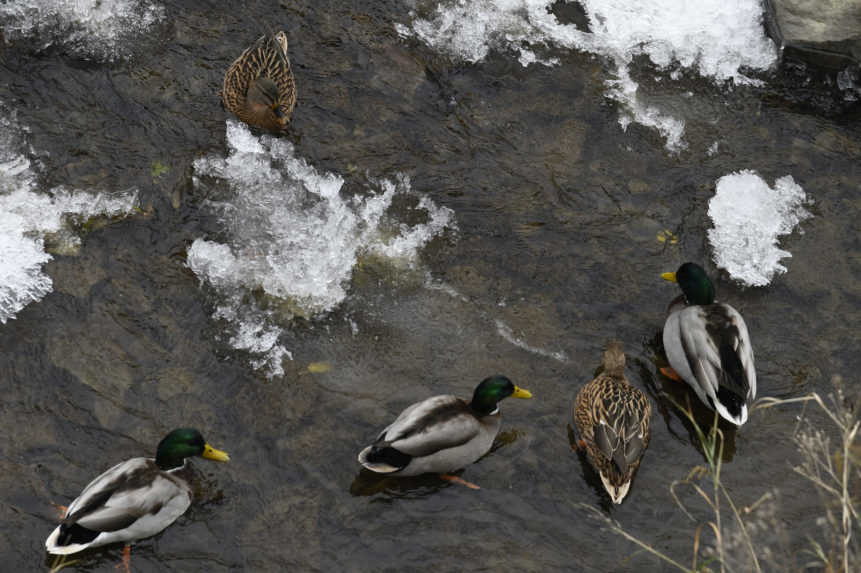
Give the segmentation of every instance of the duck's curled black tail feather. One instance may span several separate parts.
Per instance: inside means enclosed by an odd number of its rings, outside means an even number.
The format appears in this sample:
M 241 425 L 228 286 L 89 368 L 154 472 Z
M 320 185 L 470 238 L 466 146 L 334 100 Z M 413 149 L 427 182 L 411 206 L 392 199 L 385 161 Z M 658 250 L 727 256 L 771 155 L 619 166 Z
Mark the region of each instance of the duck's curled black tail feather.
M 375 445 L 366 447 L 359 455 L 359 462 L 367 468 L 373 471 L 381 473 L 393 473 L 406 467 L 413 457 L 390 446 L 377 446 Z

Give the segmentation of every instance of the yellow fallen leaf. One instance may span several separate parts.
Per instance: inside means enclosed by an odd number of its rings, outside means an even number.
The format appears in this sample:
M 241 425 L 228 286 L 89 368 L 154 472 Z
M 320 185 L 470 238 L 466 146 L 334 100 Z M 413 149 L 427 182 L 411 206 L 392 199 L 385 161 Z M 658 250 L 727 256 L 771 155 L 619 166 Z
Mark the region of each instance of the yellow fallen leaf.
M 663 230 L 657 234 L 657 241 L 664 243 L 674 244 L 678 243 L 678 237 L 669 230 Z
M 308 364 L 307 368 L 308 372 L 313 373 L 323 373 L 328 372 L 331 368 L 330 364 L 326 362 L 313 362 Z

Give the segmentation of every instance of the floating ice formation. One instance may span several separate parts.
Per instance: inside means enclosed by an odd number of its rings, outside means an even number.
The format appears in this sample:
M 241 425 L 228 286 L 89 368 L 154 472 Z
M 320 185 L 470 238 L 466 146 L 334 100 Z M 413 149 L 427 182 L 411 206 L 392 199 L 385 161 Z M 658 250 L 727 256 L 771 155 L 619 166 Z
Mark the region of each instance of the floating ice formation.
M 372 255 L 414 266 L 421 247 L 454 223 L 452 210 L 437 207 L 430 199 L 413 191 L 407 177 L 372 182 L 366 196 L 343 197 L 340 192 L 345 181 L 335 173 L 321 173 L 295 154 L 292 144 L 282 139 L 253 135 L 244 124 L 228 120 L 227 131 L 228 156 L 211 156 L 194 161 L 195 186 L 210 192 L 226 185 L 230 189 L 223 200 L 211 200 L 208 206 L 219 214 L 225 231 L 212 240 L 196 239 L 188 251 L 188 266 L 217 291 L 221 300 L 216 315 L 233 323 L 236 333 L 230 341 L 234 347 L 265 357 L 258 364 L 266 367 L 270 375 L 281 375 L 281 358 L 290 354 L 277 342 L 281 331 L 268 311 L 251 300 L 253 291 L 282 300 L 296 313 L 312 317 L 327 313 L 346 299 L 349 279 L 361 255 Z M 409 204 L 424 222 L 410 225 L 400 222 L 394 213 L 393 202 Z
M 659 68 L 667 68 L 677 62 L 683 67 L 696 69 L 700 75 L 721 82 L 728 80 L 744 84 L 758 83 L 744 74 L 743 69 L 762 70 L 769 68 L 776 61 L 776 48 L 765 35 L 761 24 L 762 8 L 760 0 L 647 0 L 636 2 L 625 0 L 580 0 L 589 21 L 591 33 L 578 30 L 574 25 L 561 24 L 549 10 L 556 0 L 448 0 L 437 3 L 430 18 L 420 18 L 413 11 L 410 25 L 396 24 L 396 30 L 403 36 L 415 36 L 437 50 L 469 62 L 477 62 L 485 58 L 492 48 L 516 52 L 522 65 L 538 62 L 551 65 L 555 60 L 538 58 L 534 49 L 552 47 L 582 50 L 610 58 L 616 66 L 616 77 L 607 81 L 609 96 L 622 104 L 623 112 L 620 121 L 623 127 L 633 121 L 655 128 L 666 138 L 668 149 L 675 151 L 683 148 L 684 123 L 643 102 L 637 97 L 638 85 L 630 76 L 629 67 L 636 56 L 646 54 Z
M 745 170 L 721 177 L 717 182 L 715 195 L 709 202 L 708 214 L 715 226 L 708 231 L 708 238 L 714 252 L 714 260 L 718 266 L 727 270 L 732 278 L 748 286 L 763 286 L 768 284 L 775 274 L 787 272 L 779 260 L 792 256 L 789 252 L 778 248 L 778 237 L 792 232 L 797 224 L 812 215 L 802 206 L 810 202 L 801 187 L 789 175 L 776 179 L 773 189 L 753 171 Z
M 64 241 L 66 249 L 75 248 L 81 240 L 69 230 L 67 223 L 68 217 L 87 219 L 96 216 L 116 216 L 129 213 L 137 204 L 137 191 L 131 191 L 108 195 L 56 188 L 47 193 L 37 191 L 36 175 L 29 159 L 19 151 L 22 146 L 21 136 L 23 129 L 12 119 L 0 116 L 0 322 L 4 324 L 28 304 L 39 301 L 52 290 L 52 281 L 41 269 L 52 257 L 45 251 L 44 240 L 46 235 L 53 234 Z
M 54 43 L 60 43 L 79 56 L 111 61 L 128 57 L 131 53 L 132 40 L 134 36 L 146 33 L 154 24 L 165 19 L 165 10 L 160 4 L 146 0 L 15 0 L 10 2 L 0 2 L 0 25 L 9 41 L 19 37 L 36 38 L 46 47 Z

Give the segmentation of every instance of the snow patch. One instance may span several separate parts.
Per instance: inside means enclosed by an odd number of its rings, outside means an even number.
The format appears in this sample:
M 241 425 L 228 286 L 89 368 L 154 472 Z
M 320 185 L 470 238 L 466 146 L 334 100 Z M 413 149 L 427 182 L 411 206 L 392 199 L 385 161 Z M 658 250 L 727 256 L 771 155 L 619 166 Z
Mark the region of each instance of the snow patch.
M 717 182 L 715 195 L 709 202 L 708 214 L 715 226 L 708 231 L 708 238 L 714 252 L 713 258 L 718 266 L 727 270 L 732 278 L 748 286 L 764 286 L 769 284 L 775 274 L 787 272 L 786 267 L 779 262 L 782 258 L 791 257 L 791 253 L 778 247 L 778 237 L 791 233 L 796 226 L 811 215 L 802 205 L 813 203 L 790 175 L 778 178 L 772 188 L 754 171 L 744 170 L 721 177 Z
M 60 252 L 74 251 L 80 244 L 80 239 L 72 230 L 69 223 L 99 216 L 113 217 L 130 213 L 137 206 L 137 190 L 132 190 L 114 194 L 97 193 L 67 189 L 59 187 L 44 193 L 38 191 L 35 167 L 22 151 L 25 128 L 17 124 L 14 117 L 0 116 L 0 323 L 5 323 L 30 303 L 38 302 L 53 289 L 52 281 L 43 271 L 43 265 L 53 258 L 45 249 L 45 238 L 50 235 Z
M 14 0 L 0 3 L 0 26 L 10 42 L 18 38 L 30 38 L 39 40 L 42 50 L 56 43 L 67 47 L 72 53 L 84 58 L 111 61 L 122 59 L 131 55 L 136 38 L 148 33 L 153 25 L 165 19 L 165 10 L 160 4 L 146 0 Z
M 623 105 L 620 121 L 624 129 L 632 120 L 656 129 L 666 138 L 668 150 L 677 151 L 685 147 L 682 137 L 684 122 L 644 103 L 638 95 L 639 85 L 631 78 L 630 68 L 635 57 L 646 54 L 657 67 L 670 71 L 671 80 L 679 77 L 677 66 L 695 70 L 702 76 L 718 82 L 731 81 L 738 84 L 759 84 L 742 70 L 766 70 L 776 61 L 776 47 L 765 35 L 762 26 L 762 7 L 759 0 L 646 0 L 638 2 L 623 0 L 581 0 L 592 32 L 579 31 L 574 25 L 560 23 L 550 11 L 555 0 L 447 0 L 442 2 L 421 3 L 423 7 L 436 4 L 429 18 L 422 18 L 413 10 L 410 25 L 396 24 L 396 31 L 402 36 L 413 36 L 456 59 L 474 63 L 483 60 L 492 49 L 514 53 L 524 67 L 534 63 L 553 65 L 559 60 L 538 58 L 533 49 L 563 48 L 589 52 L 609 58 L 615 65 L 615 77 L 607 80 L 608 96 Z

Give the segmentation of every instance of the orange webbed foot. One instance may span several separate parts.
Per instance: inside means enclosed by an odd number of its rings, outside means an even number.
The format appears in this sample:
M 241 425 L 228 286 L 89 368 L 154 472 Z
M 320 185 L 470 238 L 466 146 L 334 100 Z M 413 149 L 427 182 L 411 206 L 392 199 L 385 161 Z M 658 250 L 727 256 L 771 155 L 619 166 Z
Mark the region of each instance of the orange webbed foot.
M 61 505 L 51 501 L 51 505 L 56 509 L 58 516 L 58 521 L 62 521 L 66 516 L 68 510 L 68 506 Z
M 669 367 L 664 367 L 660 368 L 660 372 L 665 376 L 669 378 L 678 382 L 682 382 L 682 379 L 675 370 L 668 366 Z
M 479 490 L 480 486 L 456 476 L 448 474 L 440 474 L 440 478 L 444 480 L 462 485 L 474 490 Z
M 126 545 L 123 550 L 122 562 L 115 566 L 115 569 L 123 571 L 126 573 L 131 573 L 130 566 L 130 546 Z

